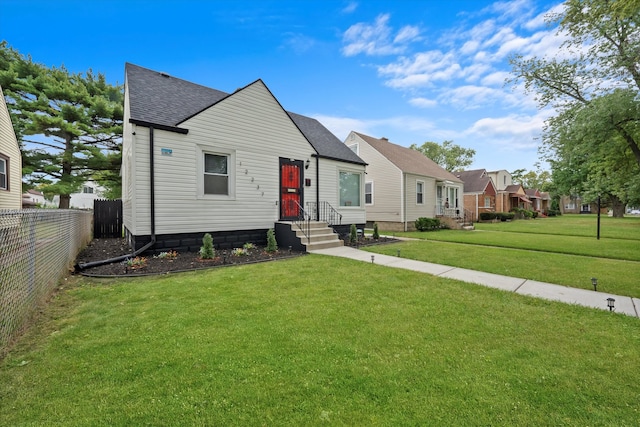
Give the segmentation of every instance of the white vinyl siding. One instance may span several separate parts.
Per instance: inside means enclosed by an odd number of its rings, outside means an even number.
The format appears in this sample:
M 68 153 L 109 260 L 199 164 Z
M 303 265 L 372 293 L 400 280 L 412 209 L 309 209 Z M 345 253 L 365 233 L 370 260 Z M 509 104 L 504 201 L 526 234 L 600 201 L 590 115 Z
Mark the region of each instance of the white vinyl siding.
M 367 221 L 377 221 L 400 222 L 402 215 L 402 174 L 400 170 L 377 151 L 355 134 L 351 134 L 349 141 L 351 145 L 357 141 L 360 157 L 369 164 L 366 168 L 366 178 L 375 183 L 373 205 L 365 205 L 366 209 Z
M 189 130 L 187 135 L 155 129 L 154 136 L 156 234 L 272 228 L 279 217 L 279 157 L 308 161 L 315 152 L 262 82 L 258 81 L 177 126 Z M 131 159 L 136 171 L 129 177 L 135 179 L 130 204 L 136 205 L 135 235 L 150 234 L 149 208 L 148 129 L 137 127 L 131 139 L 137 142 Z M 202 153 L 229 154 L 229 185 L 234 197 L 204 195 L 204 164 Z M 304 178 L 311 178 L 311 186 L 304 186 L 304 202 L 315 201 L 316 187 L 316 162 L 311 160 L 309 169 L 303 169 Z M 336 191 L 337 169 L 332 168 L 331 178 L 321 176 L 320 188 L 329 187 Z M 162 148 L 170 151 L 171 155 L 160 155 Z M 331 205 L 337 206 L 337 196 Z
M 4 166 L 3 178 L 4 182 L 0 194 L 0 209 L 20 209 L 22 206 L 22 186 L 21 188 L 22 168 L 21 155 L 18 143 L 6 104 L 2 90 L 0 87 L 0 153 L 5 161 Z

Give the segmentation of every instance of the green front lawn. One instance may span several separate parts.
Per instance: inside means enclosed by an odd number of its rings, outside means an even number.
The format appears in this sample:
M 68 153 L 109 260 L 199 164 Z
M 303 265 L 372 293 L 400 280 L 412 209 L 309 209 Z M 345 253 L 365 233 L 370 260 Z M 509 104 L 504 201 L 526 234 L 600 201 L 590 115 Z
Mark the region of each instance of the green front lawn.
M 595 231 L 596 215 L 567 215 L 559 217 L 492 223 L 475 223 L 476 231 L 444 230 L 433 232 L 394 233 L 399 236 L 415 238 L 420 240 L 393 245 L 367 248 L 371 252 L 395 255 L 399 249 L 403 257 L 435 263 L 592 290 L 591 277 L 597 277 L 600 291 L 640 298 L 640 283 L 637 279 L 640 275 L 640 218 L 627 218 L 619 219 L 602 216 L 601 221 L 601 239 L 597 241 Z
M 608 312 L 541 300 L 423 274 L 337 258 L 311 255 L 291 260 L 151 278 L 110 281 L 79 279 L 77 285 L 58 294 L 43 316 L 0 365 L 0 425 L 327 425 L 636 425 L 640 415 L 640 339 L 638 319 Z

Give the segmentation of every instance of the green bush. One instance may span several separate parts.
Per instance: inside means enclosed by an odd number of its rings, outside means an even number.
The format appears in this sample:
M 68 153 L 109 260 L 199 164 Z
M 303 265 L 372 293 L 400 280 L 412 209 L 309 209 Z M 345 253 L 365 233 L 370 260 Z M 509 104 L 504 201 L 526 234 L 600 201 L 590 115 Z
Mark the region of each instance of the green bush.
M 267 242 L 266 251 L 269 252 L 273 252 L 277 251 L 278 248 L 276 238 L 275 239 L 275 234 L 273 229 L 269 229 L 267 232 Z
M 503 212 L 498 214 L 498 217 L 502 222 L 509 221 L 513 220 L 515 217 L 515 213 L 513 212 L 505 213 L 507 212 Z
M 351 224 L 350 228 L 350 232 L 349 239 L 350 243 L 355 244 L 357 240 L 357 229 L 355 224 Z
M 494 212 L 481 212 L 479 215 L 480 220 L 486 221 L 496 219 L 498 216 L 498 214 Z
M 378 240 L 380 237 L 378 228 L 378 224 L 376 223 L 374 223 L 373 228 L 373 236 L 372 234 L 373 239 Z
M 428 231 L 435 230 L 441 228 L 441 224 L 439 218 L 431 218 L 421 217 L 415 220 L 415 228 L 420 231 Z
M 213 259 L 215 256 L 215 250 L 213 244 L 213 239 L 210 233 L 206 233 L 202 240 L 203 244 L 200 249 L 200 257 L 203 259 Z

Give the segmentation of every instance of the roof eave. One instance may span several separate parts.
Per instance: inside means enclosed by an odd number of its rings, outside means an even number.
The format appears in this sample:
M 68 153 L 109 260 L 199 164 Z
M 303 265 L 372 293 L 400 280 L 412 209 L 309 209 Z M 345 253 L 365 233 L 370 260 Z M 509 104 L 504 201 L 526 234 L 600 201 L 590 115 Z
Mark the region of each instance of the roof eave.
M 130 119 L 129 122 L 140 126 L 152 128 L 156 129 L 161 130 L 183 134 L 188 134 L 188 129 L 179 127 L 160 124 L 150 122 L 141 120 L 134 119 Z

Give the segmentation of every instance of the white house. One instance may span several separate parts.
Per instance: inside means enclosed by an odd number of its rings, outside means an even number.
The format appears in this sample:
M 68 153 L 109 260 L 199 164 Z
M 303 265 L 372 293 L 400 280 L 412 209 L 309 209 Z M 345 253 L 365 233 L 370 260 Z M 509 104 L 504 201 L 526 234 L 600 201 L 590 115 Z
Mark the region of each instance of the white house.
M 152 250 L 175 249 L 198 250 L 204 233 L 211 233 L 218 248 L 237 247 L 246 242 L 265 243 L 267 229 L 276 228 L 280 245 L 286 239 L 283 225 L 293 222 L 299 226 L 308 219 L 329 221 L 336 231 L 344 234 L 351 223 L 365 226 L 364 190 L 365 162 L 348 148 L 316 120 L 286 111 L 262 81 L 258 80 L 229 94 L 128 63 L 125 67 L 125 102 L 123 139 L 122 180 L 123 217 L 126 235 L 133 249 L 138 250 L 149 244 Z
M 377 222 L 382 229 L 404 231 L 414 229 L 416 219 L 421 217 L 434 218 L 458 218 L 464 215 L 463 196 L 463 183 L 460 179 L 417 151 L 391 143 L 387 138 L 376 138 L 352 131 L 345 141 L 346 145 L 368 163 L 365 185 L 365 204 L 368 223 Z
M 79 192 L 70 194 L 70 208 L 81 209 L 93 209 L 94 205 L 94 200 L 103 198 L 103 194 L 105 189 L 96 182 L 92 180 L 84 182 Z M 59 206 L 59 196 L 57 195 L 53 197 L 53 206 Z
M 22 206 L 22 185 L 21 181 L 22 175 L 21 153 L 11 120 L 3 92 L 0 86 L 0 209 L 20 209 Z

